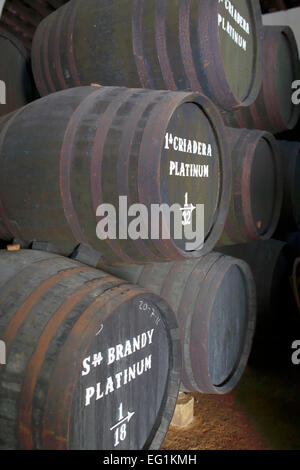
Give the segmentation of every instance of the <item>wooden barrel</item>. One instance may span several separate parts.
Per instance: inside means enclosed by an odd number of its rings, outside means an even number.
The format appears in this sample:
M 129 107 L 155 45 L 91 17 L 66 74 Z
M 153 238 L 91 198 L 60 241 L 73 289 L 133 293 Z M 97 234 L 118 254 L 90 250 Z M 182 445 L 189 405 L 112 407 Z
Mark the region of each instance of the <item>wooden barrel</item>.
M 121 2 L 117 0 L 73 0 L 49 16 L 40 24 L 34 37 L 32 53 L 34 74 L 39 91 L 43 95 L 70 87 L 95 83 L 105 86 L 143 87 L 153 89 L 188 90 L 204 93 L 223 109 L 231 109 L 242 104 L 249 105 L 257 96 L 262 81 L 262 29 L 261 12 L 258 0 L 233 0 L 229 1 L 207 0 L 176 1 L 172 0 L 128 0 Z
M 50 95 L 31 104 L 0 122 L 0 202 L 1 231 L 25 241 L 49 242 L 57 248 L 53 250 L 68 256 L 81 244 L 93 249 L 92 261 L 97 264 L 99 257 L 104 264 L 125 263 L 141 263 L 197 257 L 212 249 L 223 230 L 230 201 L 231 169 L 222 119 L 213 104 L 201 94 L 110 87 L 79 87 Z M 204 230 L 204 245 L 195 246 L 201 211 L 191 210 L 189 227 L 194 227 L 195 238 L 194 247 L 190 247 L 192 233 L 186 233 L 181 212 L 187 206 L 196 208 L 199 203 L 205 205 Z M 145 234 L 141 240 L 128 235 L 130 223 L 137 223 L 134 211 L 136 202 L 144 205 L 141 217 Z M 109 222 L 108 239 L 98 225 L 105 225 L 105 217 L 100 218 L 99 207 L 109 203 L 110 221 L 116 214 L 117 222 Z M 166 216 L 166 205 L 171 208 L 176 203 L 180 219 Z M 152 209 L 161 207 L 162 216 L 156 211 L 152 218 Z M 181 231 L 181 238 L 175 233 L 178 227 Z M 146 219 L 151 213 L 151 220 Z
M 283 233 L 300 230 L 300 142 L 279 141 L 283 166 L 284 184 L 284 188 L 283 203 L 280 218 L 277 229 L 277 232 Z
M 247 263 L 250 267 L 254 277 L 257 295 L 257 319 L 256 328 L 253 345 L 250 358 L 250 362 L 259 366 L 264 363 L 270 364 L 270 361 L 286 359 L 290 362 L 290 340 L 291 326 L 294 322 L 294 304 L 292 291 L 290 283 L 290 278 L 292 271 L 292 266 L 289 249 L 286 243 L 275 240 L 266 240 L 232 246 L 228 246 L 217 249 L 224 254 L 241 259 Z
M 6 345 L 6 365 L 0 366 L 0 449 L 119 450 L 159 449 L 167 431 L 175 407 L 180 381 L 181 353 L 179 334 L 176 318 L 170 307 L 159 296 L 115 278 L 100 271 L 56 255 L 29 250 L 12 253 L 2 250 L 0 254 L 0 336 Z
M 250 352 L 255 325 L 256 303 L 254 282 L 249 267 L 242 261 L 215 253 L 211 253 L 197 260 L 175 263 L 152 264 L 145 266 L 126 266 L 109 268 L 110 272 L 133 283 L 136 283 L 162 296 L 168 301 L 175 311 L 181 332 L 181 338 L 183 354 L 182 381 L 182 389 L 192 391 L 213 394 L 225 394 L 232 390 L 238 382 L 242 375 Z
M 232 153 L 233 180 L 231 204 L 224 231 L 219 241 L 218 246 L 242 243 L 256 239 L 270 239 L 277 226 L 280 214 L 283 194 L 283 181 L 280 154 L 278 145 L 274 137 L 269 132 L 228 128 L 228 140 Z
M 36 91 L 30 65 L 29 55 L 27 53 L 20 42 L 13 36 L 0 28 L 0 50 L 4 52 L 0 56 L 0 116 L 7 114 L 23 106 L 33 100 L 36 96 Z
M 293 32 L 291 28 L 287 26 L 264 26 L 264 53 L 263 82 L 258 96 L 254 103 L 247 107 L 243 107 L 236 111 L 225 115 L 225 120 L 226 124 L 234 127 L 261 129 L 269 131 L 273 133 L 279 133 L 294 128 L 299 118 L 300 107 L 292 102 L 292 96 L 293 92 L 292 85 L 294 81 L 299 79 L 300 73 L 299 53 L 296 40 Z
M 36 28 L 42 19 L 49 15 L 52 12 L 68 1 L 69 0 L 27 0 L 23 1 L 9 0 L 0 0 L 0 13 L 1 23 L 4 29 L 10 33 L 14 34 L 27 50 L 31 51 L 32 40 Z M 3 8 L 1 16 L 1 7 Z
M 299 311 L 300 313 L 300 258 L 298 258 L 295 262 L 293 272 L 293 285 L 294 293 L 297 305 Z

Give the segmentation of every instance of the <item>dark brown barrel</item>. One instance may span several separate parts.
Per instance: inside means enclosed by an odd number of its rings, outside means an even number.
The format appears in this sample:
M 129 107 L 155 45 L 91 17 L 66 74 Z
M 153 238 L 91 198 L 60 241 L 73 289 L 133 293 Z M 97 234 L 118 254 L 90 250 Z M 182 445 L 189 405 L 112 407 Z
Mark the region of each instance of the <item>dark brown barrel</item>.
M 140 87 L 153 89 L 190 90 L 204 93 L 223 109 L 231 109 L 242 104 L 249 105 L 257 96 L 262 80 L 262 29 L 261 12 L 258 0 L 221 1 L 215 0 L 135 0 L 73 0 L 48 17 L 39 26 L 34 38 L 32 53 L 34 74 L 39 91 L 43 95 L 63 89 L 95 83 L 105 86 L 115 86 Z
M 199 256 L 212 249 L 223 230 L 230 201 L 231 171 L 222 119 L 213 104 L 205 97 L 199 94 L 109 87 L 78 87 L 48 96 L 31 104 L 0 122 L 0 188 L 0 212 L 2 232 L 25 241 L 50 242 L 58 253 L 69 256 L 76 247 L 83 245 L 97 251 L 93 261 L 96 266 L 99 256 L 104 264 L 176 260 Z M 189 235 L 182 229 L 182 238 L 175 239 L 174 220 L 169 221 L 164 211 L 159 223 L 160 232 L 152 234 L 151 230 L 155 224 L 146 219 L 154 205 L 185 206 L 187 201 L 189 205 L 205 204 L 204 237 L 204 246 L 186 247 Z M 110 215 L 115 211 L 118 220 L 135 203 L 144 204 L 148 214 L 141 216 L 145 227 L 145 240 L 134 240 L 129 236 L 123 240 L 118 226 L 115 234 L 110 231 L 110 238 L 106 240 L 99 239 L 96 230 L 105 218 L 96 217 L 98 206 L 110 203 Z M 197 239 L 196 224 L 200 211 L 195 208 L 190 219 Z M 127 208 L 119 204 L 119 196 L 127 196 Z M 135 217 L 129 217 L 122 223 L 126 230 Z M 181 229 L 183 220 L 180 212 L 179 224 Z M 168 225 L 170 233 L 162 231 Z
M 279 148 L 275 139 L 269 132 L 228 128 L 228 140 L 232 153 L 233 180 L 231 204 L 224 231 L 218 243 L 219 246 L 233 244 L 242 243 L 256 239 L 270 239 L 277 226 L 281 209 L 283 193 L 283 184 L 282 169 Z
M 175 407 L 180 381 L 181 353 L 179 333 L 175 316 L 168 304 L 158 296 L 139 287 L 130 285 L 100 271 L 56 255 L 28 250 L 12 253 L 0 250 L 0 337 L 6 344 L 6 364 L 0 367 L 0 449 L 15 449 L 102 450 L 159 449 L 166 433 Z
M 300 109 L 299 105 L 293 104 L 292 97 L 293 92 L 292 85 L 294 81 L 299 79 L 300 73 L 299 54 L 296 40 L 293 32 L 291 28 L 287 26 L 264 26 L 264 51 L 263 82 L 258 96 L 255 102 L 249 107 L 241 108 L 233 113 L 226 115 L 225 122 L 229 125 L 235 127 L 261 129 L 269 131 L 273 133 L 279 133 L 294 128 L 299 118 Z
M 282 233 L 300 230 L 300 142 L 279 141 L 283 166 L 284 184 L 284 190 L 283 203 L 279 223 L 277 229 L 278 232 Z
M 274 364 L 275 359 L 281 361 L 285 358 L 290 362 L 290 351 L 291 343 L 290 339 L 291 329 L 291 325 L 294 324 L 294 303 L 290 279 L 292 272 L 292 264 L 288 245 L 283 242 L 275 240 L 269 240 L 265 241 L 259 241 L 232 246 L 222 247 L 219 251 L 226 255 L 242 259 L 249 265 L 253 274 L 255 282 L 257 295 L 257 320 L 256 329 L 253 346 L 251 353 L 251 361 L 259 366 L 263 363 Z M 292 332 L 294 336 L 295 330 Z
M 293 272 L 293 285 L 294 293 L 297 305 L 299 311 L 300 313 L 300 258 L 298 258 L 295 262 Z
M 7 114 L 23 106 L 33 100 L 36 96 L 36 92 L 30 65 L 29 56 L 23 46 L 15 37 L 1 29 L 1 24 L 0 26 L 0 48 L 1 52 L 0 57 L 0 116 Z
M 174 309 L 180 326 L 183 355 L 182 380 L 182 386 L 183 390 L 214 394 L 224 394 L 232 390 L 238 382 L 242 375 L 250 352 L 255 325 L 256 303 L 254 282 L 249 268 L 245 262 L 215 253 L 210 253 L 199 260 L 176 263 L 153 264 L 146 266 L 126 266 L 110 268 L 110 272 L 133 283 L 136 283 L 164 297 Z

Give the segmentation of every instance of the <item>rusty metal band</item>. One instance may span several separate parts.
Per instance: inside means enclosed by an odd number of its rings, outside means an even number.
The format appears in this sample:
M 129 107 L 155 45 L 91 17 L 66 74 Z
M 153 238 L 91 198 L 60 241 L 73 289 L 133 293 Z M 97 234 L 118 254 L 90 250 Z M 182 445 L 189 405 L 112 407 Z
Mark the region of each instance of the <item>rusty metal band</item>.
M 31 357 L 27 365 L 25 377 L 23 381 L 22 386 L 19 403 L 19 433 L 20 447 L 23 449 L 32 449 L 33 445 L 31 427 L 33 400 L 36 383 L 46 355 L 49 346 L 56 332 L 71 311 L 83 298 L 97 287 L 100 287 L 110 281 L 117 280 L 113 277 L 107 276 L 101 279 L 97 278 L 87 282 L 74 292 L 68 296 L 56 311 L 51 317 L 47 325 L 43 331 L 36 346 L 34 353 Z

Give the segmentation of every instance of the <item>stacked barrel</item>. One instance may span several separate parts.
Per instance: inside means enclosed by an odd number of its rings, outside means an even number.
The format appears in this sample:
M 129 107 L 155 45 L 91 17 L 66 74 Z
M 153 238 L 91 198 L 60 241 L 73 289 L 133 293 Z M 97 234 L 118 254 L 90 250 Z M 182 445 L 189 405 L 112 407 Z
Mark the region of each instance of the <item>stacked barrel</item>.
M 243 106 L 236 110 L 223 112 L 224 123 L 238 129 L 259 129 L 263 132 L 268 131 L 276 135 L 279 146 L 283 180 L 283 198 L 280 211 L 280 215 L 271 231 L 272 240 L 262 237 L 262 241 L 253 241 L 244 245 L 245 240 L 234 238 L 237 245 L 217 247 L 224 254 L 238 257 L 249 264 L 254 276 L 257 290 L 257 325 L 250 363 L 260 367 L 271 362 L 283 363 L 286 368 L 290 366 L 290 349 L 296 333 L 300 327 L 300 321 L 296 307 L 299 303 L 299 293 L 297 277 L 297 259 L 300 255 L 300 165 L 299 122 L 300 108 L 297 97 L 297 87 L 300 75 L 299 54 L 294 34 L 290 26 L 264 26 L 264 62 L 262 83 L 257 99 L 249 106 Z M 271 173 L 263 171 L 261 189 L 263 193 Z M 267 196 L 265 202 L 258 206 L 262 214 L 267 208 L 269 202 Z M 253 215 L 257 206 L 253 204 Z M 229 240 L 233 240 L 234 232 Z M 264 152 L 265 159 L 268 153 Z
M 56 9 L 42 20 L 33 35 L 31 59 L 34 85 L 25 52 L 3 32 L 3 40 L 10 59 L 0 70 L 0 81 L 6 86 L 6 108 L 0 108 L 0 237 L 6 249 L 0 250 L 0 335 L 7 347 L 7 364 L 0 366 L 0 449 L 159 449 L 170 423 L 179 390 L 217 394 L 229 393 L 239 382 L 247 363 L 255 330 L 257 281 L 250 257 L 242 260 L 251 240 L 263 248 L 281 224 L 299 225 L 299 149 L 296 143 L 284 146 L 284 158 L 270 125 L 252 125 L 239 129 L 234 118 L 260 101 L 267 66 L 263 56 L 268 41 L 258 1 L 176 0 L 72 0 L 68 2 L 45 2 L 44 8 Z M 295 43 L 291 32 L 282 28 L 279 33 L 288 40 L 278 47 L 278 57 L 285 57 L 285 50 L 291 47 L 290 62 L 283 58 L 283 68 L 274 79 L 284 94 L 298 69 L 294 65 Z M 282 120 L 288 129 L 295 125 L 298 109 L 282 110 Z M 158 224 L 152 223 L 153 207 L 158 208 Z M 7 85 L 12 74 L 17 82 L 10 92 Z M 33 25 L 21 9 L 14 13 Z M 14 102 L 14 88 L 20 88 L 20 100 Z M 263 102 L 269 117 L 271 100 Z M 285 99 L 278 97 L 280 111 Z M 7 24 L 8 1 L 3 24 Z M 41 98 L 36 100 L 35 84 Z M 258 262 L 264 263 L 263 256 L 257 255 Z

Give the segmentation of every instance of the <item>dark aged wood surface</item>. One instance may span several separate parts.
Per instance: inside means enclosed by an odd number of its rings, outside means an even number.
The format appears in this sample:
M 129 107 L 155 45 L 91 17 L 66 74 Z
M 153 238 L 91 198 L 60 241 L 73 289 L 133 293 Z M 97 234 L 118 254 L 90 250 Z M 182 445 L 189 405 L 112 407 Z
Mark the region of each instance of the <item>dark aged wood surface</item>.
M 93 84 L 177 90 L 190 90 L 204 93 L 225 109 L 231 109 L 241 104 L 248 105 L 256 98 L 261 83 L 262 73 L 262 27 L 261 12 L 258 0 L 232 0 L 230 10 L 233 15 L 238 13 L 242 18 L 239 25 L 219 0 L 122 0 L 73 0 L 46 18 L 39 26 L 34 37 L 32 53 L 34 73 L 39 90 L 42 95 L 69 87 Z M 245 41 L 245 48 L 235 42 L 231 35 Z
M 133 283 L 136 283 L 163 296 L 170 304 L 176 313 L 181 332 L 183 355 L 182 385 L 185 390 L 214 394 L 225 394 L 235 387 L 242 375 L 250 352 L 255 325 L 256 305 L 254 282 L 250 271 L 247 265 L 239 260 L 216 253 L 210 253 L 199 260 L 175 263 L 152 264 L 144 267 L 128 266 L 109 268 L 110 272 Z
M 179 332 L 174 312 L 161 298 L 139 287 L 130 285 L 102 272 L 56 255 L 30 250 L 12 253 L 2 250 L 0 254 L 0 336 L 7 346 L 7 361 L 0 369 L 0 449 L 126 449 L 159 448 L 167 431 L 175 406 L 180 380 L 181 355 Z
M 232 153 L 233 181 L 231 203 L 224 231 L 219 241 L 218 246 L 247 242 L 256 239 L 269 239 L 275 231 L 280 215 L 283 193 L 283 184 L 282 165 L 279 148 L 275 138 L 268 132 L 243 129 L 227 128 L 228 140 Z

